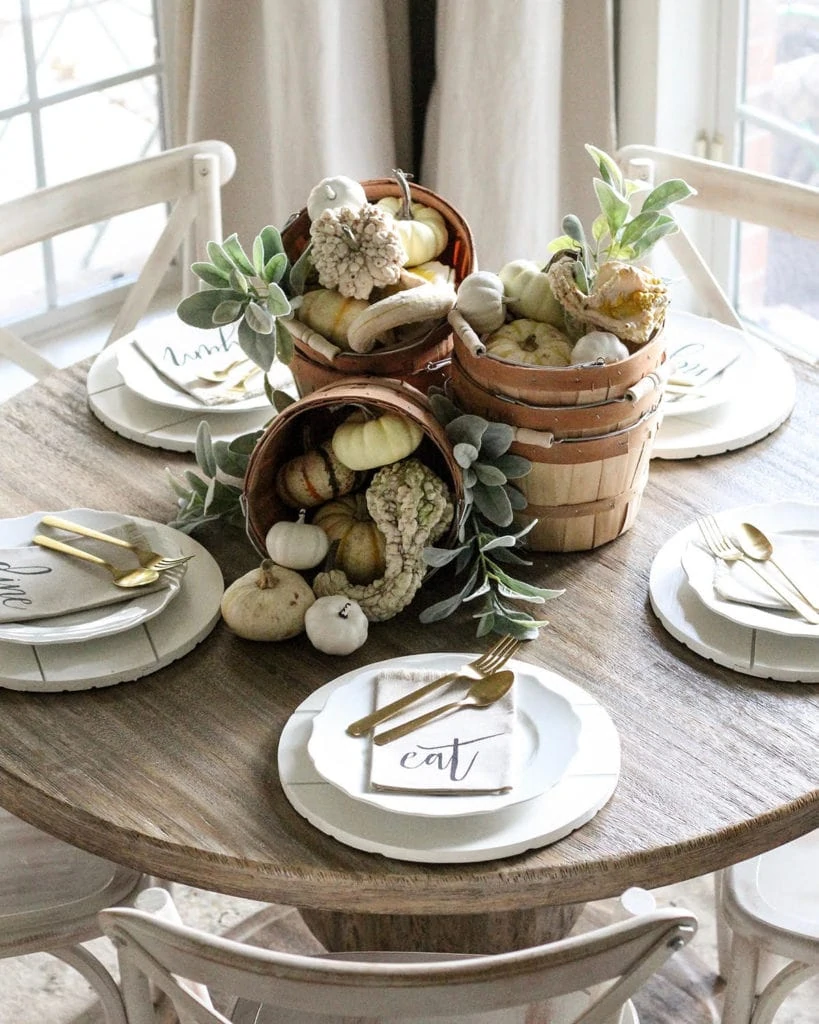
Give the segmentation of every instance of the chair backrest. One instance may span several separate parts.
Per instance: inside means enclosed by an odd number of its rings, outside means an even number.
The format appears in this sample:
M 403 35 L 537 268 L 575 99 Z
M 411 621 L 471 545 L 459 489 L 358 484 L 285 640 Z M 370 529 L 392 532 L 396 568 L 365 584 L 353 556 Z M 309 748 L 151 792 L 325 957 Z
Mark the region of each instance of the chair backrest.
M 491 1013 L 517 1009 L 612 981 L 603 994 L 574 1018 L 574 1024 L 608 1024 L 627 1000 L 673 953 L 684 946 L 696 932 L 696 918 L 678 909 L 657 910 L 592 932 L 532 948 L 496 955 L 426 959 L 422 962 L 397 963 L 391 954 L 368 954 L 367 960 L 306 956 L 256 948 L 207 934 L 138 909 L 110 909 L 99 914 L 102 927 L 117 947 L 123 996 L 131 1024 L 148 1024 L 152 1021 L 151 982 L 167 995 L 182 1024 L 225 1024 L 227 1018 L 207 1005 L 196 985 L 276 1008 L 271 1020 L 285 1024 L 353 1018 L 412 1021 L 440 1018 L 467 1021 L 486 1020 Z
M 819 189 L 726 164 L 643 145 L 628 145 L 618 151 L 618 163 L 627 177 L 649 183 L 681 177 L 696 190 L 696 195 L 687 198 L 683 205 L 687 208 L 705 210 L 744 222 L 779 230 L 810 240 L 819 240 Z M 681 230 L 663 240 L 712 316 L 732 326 L 743 327 L 742 322 L 703 258 L 685 231 Z
M 203 258 L 208 240 L 221 240 L 221 186 L 230 180 L 235 170 L 235 156 L 230 146 L 220 141 L 203 141 L 171 149 L 148 158 L 41 189 L 0 205 L 0 256 L 81 227 L 96 224 L 118 215 L 164 203 L 170 205 L 167 223 L 143 266 L 136 282 L 131 286 L 106 341 L 106 345 L 134 329 L 140 318 L 145 314 L 182 244 L 187 243 L 197 258 Z M 0 353 L 39 379 L 55 368 L 51 363 L 7 328 L 0 326 Z M 184 260 L 184 287 L 188 292 L 196 287 Z

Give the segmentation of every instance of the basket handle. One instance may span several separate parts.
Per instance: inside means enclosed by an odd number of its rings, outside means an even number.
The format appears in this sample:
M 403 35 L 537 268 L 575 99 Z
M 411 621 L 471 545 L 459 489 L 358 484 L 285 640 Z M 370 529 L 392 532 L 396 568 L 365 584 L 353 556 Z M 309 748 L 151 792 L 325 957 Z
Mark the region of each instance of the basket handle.
M 327 339 L 302 322 L 296 319 L 286 320 L 286 327 L 292 334 L 306 345 L 331 362 L 340 354 L 341 350 Z
M 486 351 L 486 347 L 477 334 L 464 317 L 455 306 L 448 314 L 449 323 L 467 347 L 473 356 L 479 357 L 485 355 Z
M 514 440 L 520 444 L 545 448 L 550 448 L 554 445 L 555 439 L 554 435 L 550 432 L 546 432 L 538 431 L 530 428 L 516 427 L 514 434 Z
M 662 391 L 670 373 L 670 361 L 666 361 L 650 373 L 643 377 L 628 389 L 624 395 L 625 399 L 632 402 L 638 401 L 653 391 Z

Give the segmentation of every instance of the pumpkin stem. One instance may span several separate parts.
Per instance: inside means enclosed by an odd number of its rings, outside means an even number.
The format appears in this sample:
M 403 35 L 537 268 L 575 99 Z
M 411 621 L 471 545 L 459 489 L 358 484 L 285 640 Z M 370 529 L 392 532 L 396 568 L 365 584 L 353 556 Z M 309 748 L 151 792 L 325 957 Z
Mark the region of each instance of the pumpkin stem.
M 303 508 L 299 510 L 297 522 L 298 525 L 303 525 L 305 522 L 306 513 L 306 509 Z
M 520 348 L 525 351 L 531 352 L 536 350 L 538 348 L 536 335 L 533 333 L 527 336 L 520 344 Z
M 270 559 L 264 559 L 260 566 L 260 574 L 256 584 L 260 590 L 273 589 L 279 584 L 273 573 L 277 563 Z
M 349 613 L 351 606 L 351 602 L 347 601 L 344 605 L 339 611 L 338 614 L 342 619 L 348 619 Z
M 408 175 L 400 169 L 393 169 L 393 173 L 401 191 L 401 208 L 397 219 L 410 220 L 414 219 L 412 213 L 412 203 L 410 190 L 408 180 Z
M 350 227 L 351 226 L 344 224 L 346 225 L 341 225 L 341 231 L 347 244 L 352 251 L 357 252 L 360 250 L 361 246 L 358 239 Z

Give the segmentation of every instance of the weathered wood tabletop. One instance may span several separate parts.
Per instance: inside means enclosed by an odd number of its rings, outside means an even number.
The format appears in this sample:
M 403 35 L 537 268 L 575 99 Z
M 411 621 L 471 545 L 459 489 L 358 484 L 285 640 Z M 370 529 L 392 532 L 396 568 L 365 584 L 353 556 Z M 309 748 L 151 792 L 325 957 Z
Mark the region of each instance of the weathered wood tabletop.
M 398 619 L 372 626 L 366 646 L 341 661 L 314 651 L 304 636 L 276 645 L 242 641 L 220 624 L 189 656 L 136 682 L 71 694 L 0 691 L 0 805 L 59 837 L 117 861 L 171 879 L 223 892 L 317 909 L 389 915 L 464 915 L 572 904 L 617 894 L 632 885 L 658 886 L 713 871 L 819 827 L 818 759 L 819 687 L 755 679 L 712 664 L 670 637 L 650 610 L 647 586 L 652 557 L 665 541 L 703 512 L 783 498 L 819 502 L 819 381 L 815 369 L 794 363 L 798 381 L 796 410 L 773 435 L 744 450 L 705 459 L 654 463 L 640 513 L 630 533 L 591 553 L 536 556 L 530 578 L 567 591 L 547 607 L 551 625 L 522 649 L 521 659 L 562 673 L 592 693 L 609 711 L 621 736 L 623 771 L 613 798 L 590 823 L 554 845 L 506 859 L 469 865 L 418 865 L 358 852 L 321 833 L 293 811 L 277 782 L 277 739 L 290 713 L 312 690 L 352 667 L 412 652 L 482 649 L 468 612 L 427 627 L 418 623 L 418 609 L 451 591 L 452 581 L 442 572 Z M 0 516 L 79 507 L 115 510 L 167 523 L 174 513 L 164 468 L 190 466 L 193 458 L 142 447 L 110 432 L 86 410 L 83 365 L 59 372 L 0 407 Z M 196 535 L 218 560 L 228 584 L 259 561 L 242 533 L 210 528 Z

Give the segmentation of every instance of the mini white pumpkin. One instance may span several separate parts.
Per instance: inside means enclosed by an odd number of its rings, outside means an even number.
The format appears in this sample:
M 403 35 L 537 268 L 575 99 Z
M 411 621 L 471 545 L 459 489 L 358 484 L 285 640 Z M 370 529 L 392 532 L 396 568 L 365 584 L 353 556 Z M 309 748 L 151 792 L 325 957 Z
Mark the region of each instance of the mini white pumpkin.
M 609 332 L 599 331 L 592 331 L 581 337 L 575 344 L 571 353 L 571 364 L 578 364 L 594 362 L 600 360 L 607 364 L 619 361 L 628 357 L 630 353 L 625 344 L 615 335 Z
M 294 637 L 303 631 L 306 610 L 315 602 L 315 595 L 305 580 L 296 572 L 275 564 L 267 558 L 256 568 L 239 578 L 226 589 L 221 600 L 221 612 L 226 625 L 241 638 L 258 641 L 277 641 Z
M 413 420 L 399 413 L 385 413 L 375 418 L 368 417 L 354 412 L 335 431 L 332 438 L 332 450 L 337 459 L 351 470 L 367 470 L 394 463 L 409 456 L 420 444 L 424 436 L 423 429 Z
M 305 615 L 305 628 L 308 638 L 315 648 L 325 653 L 340 656 L 350 654 L 365 643 L 368 633 L 368 619 L 357 602 L 343 595 L 321 596 L 312 604 Z
M 563 309 L 559 301 L 554 296 L 548 276 L 538 264 L 530 260 L 515 260 L 505 265 L 499 272 L 499 276 L 503 282 L 509 311 L 516 316 L 550 324 L 562 329 L 564 321 Z
M 305 519 L 306 510 L 302 509 L 296 522 L 280 521 L 273 524 L 266 536 L 265 545 L 270 558 L 279 565 L 294 570 L 307 570 L 315 567 L 323 560 L 329 549 L 329 539 L 322 527 L 306 524 Z
M 322 179 L 311 191 L 306 204 L 308 215 L 311 221 L 316 220 L 325 209 L 335 209 L 344 206 L 357 210 L 364 206 L 367 201 L 366 195 L 362 186 L 358 181 L 345 176 L 336 176 Z
M 505 319 L 504 283 L 498 275 L 485 271 L 478 271 L 470 274 L 464 279 L 458 289 L 456 307 L 474 330 L 480 334 L 491 332 L 501 327 Z

